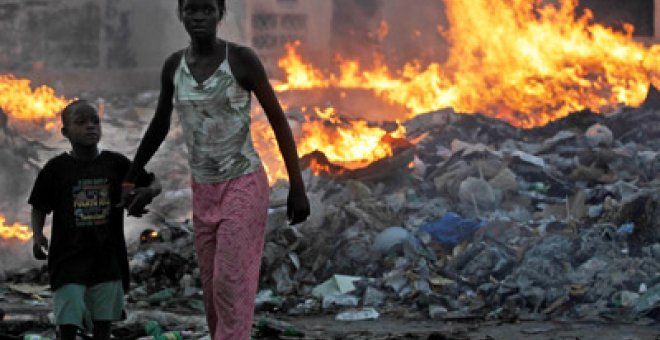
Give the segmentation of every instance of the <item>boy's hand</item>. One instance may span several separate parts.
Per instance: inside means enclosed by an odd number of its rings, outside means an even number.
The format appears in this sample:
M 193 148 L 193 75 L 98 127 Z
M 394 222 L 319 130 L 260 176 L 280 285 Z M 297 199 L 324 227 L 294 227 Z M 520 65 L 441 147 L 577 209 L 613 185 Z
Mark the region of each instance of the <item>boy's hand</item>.
M 122 186 L 120 201 L 117 205 L 117 207 L 126 208 L 132 203 L 132 200 L 134 195 L 135 185 L 132 183 L 128 182 L 124 182 L 121 186 Z
M 289 192 L 287 203 L 287 214 L 290 226 L 296 224 L 303 222 L 307 219 L 310 214 L 310 207 L 308 199 L 306 193 L 303 189 L 297 189 L 296 187 L 292 187 Z
M 47 238 L 42 234 L 36 234 L 36 232 L 33 236 L 33 253 L 35 258 L 39 260 L 43 260 L 47 259 L 47 252 L 49 247 L 49 243 Z

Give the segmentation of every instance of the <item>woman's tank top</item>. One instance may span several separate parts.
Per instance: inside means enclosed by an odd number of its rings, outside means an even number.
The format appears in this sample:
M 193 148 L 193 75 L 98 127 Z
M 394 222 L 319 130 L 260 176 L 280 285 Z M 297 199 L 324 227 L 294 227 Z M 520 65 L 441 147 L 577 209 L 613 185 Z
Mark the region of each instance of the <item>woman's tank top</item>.
M 229 55 L 227 46 L 224 60 L 213 74 L 202 83 L 196 82 L 185 60 L 185 53 L 182 54 L 181 61 L 174 75 L 174 108 L 179 116 L 188 151 L 188 159 L 193 180 L 200 183 L 220 182 L 253 172 L 261 167 L 261 161 L 253 145 L 250 132 L 250 124 L 251 94 L 240 86 L 233 75 L 228 59 Z

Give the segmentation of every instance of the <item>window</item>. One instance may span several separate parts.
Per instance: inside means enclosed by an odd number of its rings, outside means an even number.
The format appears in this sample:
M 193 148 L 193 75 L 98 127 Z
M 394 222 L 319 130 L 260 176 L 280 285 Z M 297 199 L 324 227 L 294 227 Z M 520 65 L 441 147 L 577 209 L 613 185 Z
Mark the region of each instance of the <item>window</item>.
M 261 14 L 254 14 L 252 17 L 252 26 L 255 31 L 266 31 L 271 30 L 276 28 L 278 24 L 277 20 L 277 16 L 273 14 L 259 13 Z
M 306 30 L 307 26 L 307 16 L 303 14 L 286 14 L 281 16 L 280 20 L 280 25 L 283 30 L 296 31 Z
M 259 34 L 261 35 L 257 35 L 253 36 L 252 40 L 253 46 L 257 49 L 271 49 L 277 46 L 278 46 L 278 40 L 277 36 L 273 35 L 265 34 Z

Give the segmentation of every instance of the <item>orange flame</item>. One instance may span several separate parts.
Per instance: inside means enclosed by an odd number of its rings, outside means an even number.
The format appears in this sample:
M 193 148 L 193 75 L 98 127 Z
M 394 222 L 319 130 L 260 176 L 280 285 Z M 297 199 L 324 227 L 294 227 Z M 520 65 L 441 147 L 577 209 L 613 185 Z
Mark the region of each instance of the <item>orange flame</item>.
M 5 239 L 9 239 L 16 238 L 22 241 L 27 241 L 31 239 L 33 233 L 29 229 L 28 225 L 22 225 L 18 223 L 14 223 L 13 225 L 5 225 L 6 218 L 0 213 L 0 238 Z
M 404 138 L 406 129 L 400 124 L 392 133 L 378 127 L 371 127 L 365 120 L 355 120 L 343 121 L 336 117 L 334 107 L 320 108 L 316 107 L 313 110 L 317 116 L 311 118 L 307 117 L 300 128 L 297 144 L 298 153 L 302 156 L 317 151 L 322 152 L 330 162 L 348 169 L 354 169 L 363 167 L 377 160 L 391 156 L 394 151 L 394 147 L 387 137 Z M 273 150 L 278 150 L 274 134 L 268 122 L 264 120 L 254 120 L 251 126 L 254 144 L 261 157 L 270 182 L 274 183 L 277 179 L 286 179 L 287 175 L 281 155 Z M 326 166 L 313 161 L 310 166 L 315 174 L 327 172 Z
M 650 83 L 660 86 L 660 44 L 646 47 L 632 38 L 633 25 L 626 25 L 624 34 L 592 22 L 593 16 L 589 10 L 579 17 L 575 15 L 577 0 L 559 0 L 557 7 L 539 0 L 476 0 L 471 1 L 446 1 L 449 29 L 441 32 L 451 45 L 447 62 L 423 66 L 417 61 L 411 61 L 398 71 L 391 71 L 379 57 L 371 69 L 363 69 L 358 61 L 339 57 L 339 75 L 324 73 L 302 59 L 296 50 L 300 43 L 286 45 L 287 54 L 279 62 L 286 75 L 286 80 L 277 90 L 324 88 L 331 87 L 369 89 L 389 103 L 402 106 L 409 112 L 405 118 L 450 106 L 461 112 L 480 112 L 521 127 L 540 126 L 576 111 L 588 108 L 598 112 L 606 112 L 619 105 L 639 106 L 644 99 Z
M 325 173 L 332 173 L 332 170 L 328 164 L 322 164 L 315 159 L 312 159 L 310 163 L 310 167 L 315 175 L 319 175 Z
M 284 163 L 278 148 L 274 134 L 268 121 L 264 120 L 253 120 L 251 124 L 251 133 L 255 148 L 259 154 L 265 171 L 268 177 L 269 183 L 273 184 L 278 179 L 284 179 L 288 178 Z
M 278 61 L 278 66 L 287 71 L 287 83 L 281 84 L 275 86 L 275 91 L 284 91 L 292 89 L 302 89 L 323 88 L 329 86 L 329 82 L 323 79 L 323 74 L 312 66 L 305 63 L 299 57 L 296 50 L 300 45 L 299 40 L 286 45 L 287 55 Z
M 389 133 L 378 127 L 370 127 L 366 121 L 360 120 L 341 122 L 334 115 L 334 110 L 321 110 L 317 108 L 316 112 L 321 120 L 314 120 L 308 119 L 302 127 L 303 136 L 298 143 L 298 151 L 302 155 L 321 150 L 330 162 L 351 169 L 362 167 L 380 159 L 393 155 L 393 147 L 388 143 L 383 143 L 383 138 Z M 399 124 L 398 129 L 390 134 L 392 137 L 403 138 L 405 134 L 405 128 Z M 328 126 L 328 122 L 333 122 L 332 126 Z
M 0 75 L 0 108 L 8 114 L 9 118 L 21 121 L 40 121 L 45 122 L 47 128 L 56 126 L 57 118 L 57 113 L 65 107 L 71 101 L 60 97 L 56 96 L 53 89 L 45 85 L 38 87 L 33 91 L 30 86 L 30 80 L 24 79 L 18 79 L 11 75 Z

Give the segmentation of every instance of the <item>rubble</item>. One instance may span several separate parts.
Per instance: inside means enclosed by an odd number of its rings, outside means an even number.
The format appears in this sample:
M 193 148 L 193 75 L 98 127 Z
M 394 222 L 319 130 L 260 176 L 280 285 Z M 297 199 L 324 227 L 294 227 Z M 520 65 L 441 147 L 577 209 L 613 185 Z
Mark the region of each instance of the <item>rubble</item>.
M 312 206 L 312 217 L 301 225 L 289 226 L 286 217 L 287 182 L 278 180 L 272 187 L 257 310 L 281 316 L 332 314 L 339 320 L 377 319 L 405 311 L 433 320 L 511 322 L 530 319 L 609 320 L 636 322 L 660 320 L 660 153 L 660 108 L 649 98 L 646 105 L 605 116 L 586 111 L 578 112 L 539 128 L 521 129 L 477 114 L 468 115 L 446 110 L 420 115 L 405 123 L 412 144 L 403 143 L 393 157 L 354 171 L 330 164 L 335 171 L 316 176 L 310 169 L 303 171 Z M 153 163 L 154 169 L 163 169 L 165 191 L 153 204 L 147 231 L 129 246 L 132 288 L 128 293 L 129 315 L 119 330 L 144 335 L 138 326 L 155 318 L 165 329 L 204 333 L 201 293 L 188 206 L 190 202 L 184 153 L 176 139 L 182 136 L 174 131 Z M 39 301 L 40 284 L 45 284 L 44 268 L 5 273 L 8 290 L 0 292 L 0 302 L 19 295 L 24 301 Z M 254 325 L 263 333 L 283 335 L 288 326 L 264 319 Z M 313 160 L 329 163 L 319 152 L 304 157 L 306 167 Z M 539 327 L 525 330 L 529 335 L 552 331 Z M 135 102 L 152 101 L 146 94 L 137 98 Z M 106 114 L 114 115 L 110 102 Z M 34 154 L 23 157 L 34 163 Z

